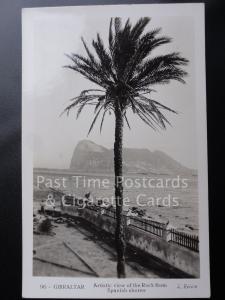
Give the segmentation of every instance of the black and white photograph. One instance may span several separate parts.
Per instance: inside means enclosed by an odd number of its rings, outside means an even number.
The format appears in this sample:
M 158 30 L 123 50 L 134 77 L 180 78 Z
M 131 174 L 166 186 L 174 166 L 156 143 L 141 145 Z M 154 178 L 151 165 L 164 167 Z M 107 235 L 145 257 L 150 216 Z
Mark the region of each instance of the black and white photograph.
M 22 10 L 22 106 L 23 228 L 23 296 L 46 298 L 107 298 L 209 297 L 208 221 L 205 80 L 204 43 L 204 4 L 142 4 L 134 5 L 79 6 L 26 8 Z

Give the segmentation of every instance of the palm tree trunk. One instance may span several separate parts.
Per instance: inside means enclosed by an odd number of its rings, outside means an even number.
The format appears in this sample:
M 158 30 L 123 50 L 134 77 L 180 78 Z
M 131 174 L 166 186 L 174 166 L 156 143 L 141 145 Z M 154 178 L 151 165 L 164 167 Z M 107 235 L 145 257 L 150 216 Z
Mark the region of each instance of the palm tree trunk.
M 124 226 L 123 213 L 122 215 L 123 209 L 123 185 L 121 180 L 123 175 L 122 160 L 122 153 L 123 131 L 123 116 L 118 103 L 115 106 L 115 132 L 114 155 L 114 161 L 115 183 L 115 188 L 116 210 L 116 222 L 115 238 L 117 254 L 117 274 L 118 278 L 125 278 L 125 243 Z

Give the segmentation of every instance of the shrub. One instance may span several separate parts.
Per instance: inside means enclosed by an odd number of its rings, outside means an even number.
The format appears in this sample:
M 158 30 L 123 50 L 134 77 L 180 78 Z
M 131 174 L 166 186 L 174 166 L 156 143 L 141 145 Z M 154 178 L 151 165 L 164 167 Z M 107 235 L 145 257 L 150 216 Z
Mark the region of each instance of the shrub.
M 51 220 L 48 218 L 45 219 L 41 222 L 39 226 L 39 230 L 44 233 L 50 233 L 52 228 Z

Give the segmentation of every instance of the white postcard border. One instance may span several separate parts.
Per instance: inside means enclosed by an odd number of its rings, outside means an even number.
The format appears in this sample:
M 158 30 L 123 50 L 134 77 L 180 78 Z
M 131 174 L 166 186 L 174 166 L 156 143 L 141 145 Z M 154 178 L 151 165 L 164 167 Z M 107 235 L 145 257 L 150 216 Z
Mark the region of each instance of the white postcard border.
M 196 114 L 198 149 L 199 194 L 200 252 L 200 279 L 141 279 L 89 278 L 79 278 L 37 277 L 32 277 L 33 235 L 33 139 L 32 121 L 33 109 L 32 101 L 26 95 L 26 91 L 27 85 L 33 84 L 26 70 L 26 65 L 32 57 L 32 36 L 27 36 L 26 28 L 27 24 L 27 12 L 34 10 L 43 10 L 46 8 L 38 8 L 24 9 L 23 12 L 22 28 L 23 32 L 23 49 L 22 58 L 23 62 L 22 73 L 23 74 L 22 93 L 22 188 L 23 238 L 23 278 L 22 291 L 23 297 L 38 298 L 113 298 L 117 297 L 122 298 L 191 298 L 195 297 L 204 298 L 210 296 L 209 263 L 209 242 L 208 219 L 208 200 L 207 157 L 206 104 L 205 67 L 205 52 L 204 47 L 205 43 L 204 4 L 150 4 L 146 5 L 142 4 L 136 5 L 93 6 L 76 6 L 76 10 L 84 14 L 86 10 L 93 10 L 93 13 L 97 13 L 102 14 L 106 12 L 110 13 L 112 16 L 115 11 L 117 16 L 123 16 L 129 8 L 130 15 L 146 14 L 150 8 L 150 15 L 157 15 L 167 16 L 175 15 L 184 16 L 191 15 L 195 21 L 195 47 L 196 51 L 195 55 L 196 69 Z M 149 288 L 147 293 L 143 294 L 132 293 L 114 294 L 108 294 L 104 288 L 93 288 L 93 283 L 114 283 L 124 283 L 135 282 L 139 283 L 143 282 L 148 283 L 166 283 L 168 288 Z M 57 289 L 53 288 L 53 284 L 85 284 L 85 290 Z M 189 289 L 179 288 L 184 286 L 184 284 L 197 285 L 197 288 Z M 25 41 L 28 37 L 30 45 L 28 50 L 26 46 Z M 60 6 L 59 10 L 64 8 Z

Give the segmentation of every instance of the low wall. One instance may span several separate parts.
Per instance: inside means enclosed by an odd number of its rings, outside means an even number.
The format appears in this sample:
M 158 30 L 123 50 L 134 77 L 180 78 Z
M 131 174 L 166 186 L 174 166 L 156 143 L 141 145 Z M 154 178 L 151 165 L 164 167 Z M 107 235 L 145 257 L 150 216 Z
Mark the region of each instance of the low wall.
M 71 216 L 79 216 L 79 212 L 77 208 L 74 206 L 64 206 L 63 209 L 63 213 L 67 214 Z
M 116 222 L 116 220 L 103 214 L 99 214 L 99 212 L 94 211 L 87 209 L 81 209 L 79 213 L 79 216 L 83 218 L 93 224 L 97 227 L 102 229 L 109 233 L 114 234 L 115 230 Z
M 190 250 L 168 242 L 161 238 L 137 228 L 131 226 L 127 226 L 126 231 L 127 243 L 143 251 L 152 255 L 153 256 L 158 258 L 164 262 L 190 275 L 195 277 L 199 277 L 199 254 Z
M 147 254 L 156 257 L 162 261 L 186 273 L 191 276 L 196 277 L 200 277 L 200 268 L 199 253 L 190 250 L 175 244 L 168 242 L 162 238 L 140 229 L 134 227 L 128 224 L 125 229 L 126 239 L 127 244 L 132 246 L 143 251 Z M 79 215 L 80 217 L 93 224 L 97 227 L 102 229 L 109 233 L 114 234 L 115 231 L 116 221 L 115 219 L 106 215 L 100 213 L 100 211 L 96 211 L 89 209 L 77 209 L 74 207 L 67 207 L 63 209 L 67 213 L 75 216 Z M 146 260 L 149 258 L 146 256 Z

